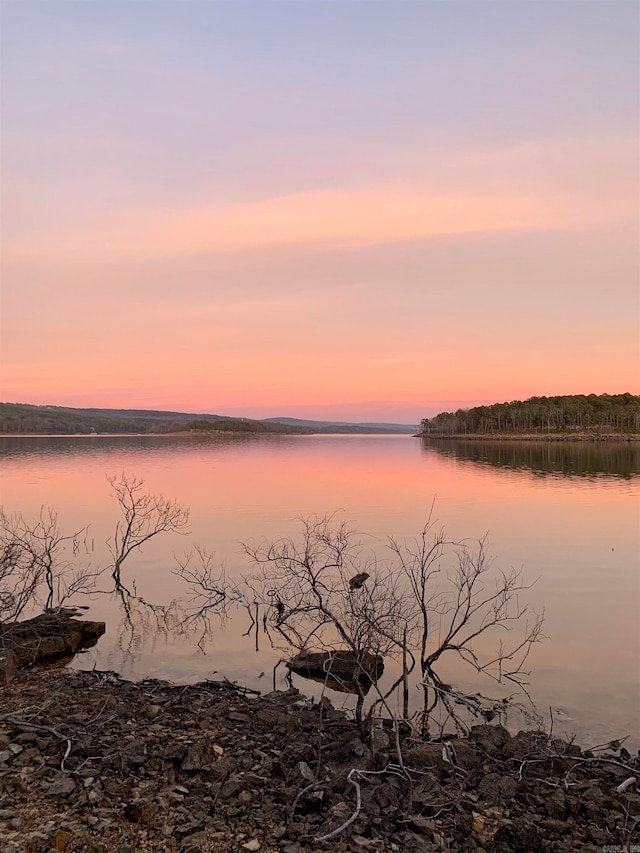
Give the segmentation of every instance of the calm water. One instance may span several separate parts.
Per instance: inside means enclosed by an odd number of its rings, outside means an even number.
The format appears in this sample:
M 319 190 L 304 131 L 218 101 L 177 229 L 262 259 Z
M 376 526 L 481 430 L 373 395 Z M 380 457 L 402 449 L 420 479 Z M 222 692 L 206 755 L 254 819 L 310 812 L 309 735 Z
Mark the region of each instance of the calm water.
M 546 610 L 545 632 L 551 639 L 535 648 L 530 660 L 532 695 L 541 713 L 553 707 L 557 727 L 577 733 L 583 744 L 629 734 L 636 743 L 640 740 L 639 638 L 640 586 L 640 466 L 638 445 L 613 445 L 447 442 L 428 444 L 412 437 L 378 436 L 231 437 L 209 439 L 186 437 L 1 438 L 2 501 L 6 509 L 34 516 L 42 505 L 56 508 L 63 531 L 90 524 L 94 564 L 108 562 L 104 542 L 112 530 L 118 513 L 105 476 L 123 471 L 144 478 L 149 489 L 191 506 L 191 536 L 157 539 L 127 565 L 126 576 L 146 599 L 162 604 L 185 591 L 171 571 L 175 554 L 198 542 L 213 550 L 231 578 L 251 570 L 239 544 L 250 539 L 295 536 L 301 515 L 335 512 L 355 525 L 362 541 L 382 555 L 386 536 L 410 537 L 420 532 L 435 498 L 435 515 L 452 538 L 478 539 L 489 531 L 491 551 L 498 566 L 523 568 L 527 578 L 538 581 L 526 597 L 532 608 Z M 113 601 L 103 596 L 91 602 L 90 616 L 107 620 L 107 633 L 97 648 L 80 657 L 78 666 L 115 669 L 130 677 L 155 676 L 187 681 L 217 674 L 266 690 L 278 654 L 243 634 L 249 626 L 245 613 L 232 613 L 200 651 L 188 638 L 159 633 L 142 620 L 133 639 Z M 463 689 L 491 692 L 491 684 L 476 681 L 463 667 L 454 665 L 439 674 Z M 314 686 L 299 683 L 310 694 Z

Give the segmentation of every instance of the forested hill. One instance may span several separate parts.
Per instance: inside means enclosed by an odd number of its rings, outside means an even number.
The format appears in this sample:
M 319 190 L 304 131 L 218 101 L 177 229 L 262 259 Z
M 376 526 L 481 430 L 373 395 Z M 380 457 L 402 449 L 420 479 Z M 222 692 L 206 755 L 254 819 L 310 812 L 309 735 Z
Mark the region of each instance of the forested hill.
M 190 431 L 203 432 L 268 433 L 309 434 L 311 430 L 290 425 L 252 420 L 228 418 L 215 415 L 139 410 L 81 409 L 52 406 L 38 406 L 26 404 L 0 403 L 0 433 L 36 434 L 56 434 L 137 433 L 170 433 Z
M 422 419 L 420 429 L 420 435 L 497 434 L 530 434 L 556 432 L 571 433 L 640 433 L 640 396 L 625 393 L 615 395 L 601 394 L 535 397 L 526 400 L 500 403 L 452 412 L 443 412 L 432 418 Z

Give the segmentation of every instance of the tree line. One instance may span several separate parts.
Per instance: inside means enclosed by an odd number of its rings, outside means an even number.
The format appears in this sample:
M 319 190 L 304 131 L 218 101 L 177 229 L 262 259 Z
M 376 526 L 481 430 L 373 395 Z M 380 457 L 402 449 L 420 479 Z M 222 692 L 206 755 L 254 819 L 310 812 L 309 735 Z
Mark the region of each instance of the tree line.
M 54 434 L 61 435 L 111 433 L 162 434 L 189 431 L 196 432 L 271 433 L 306 434 L 312 431 L 306 428 L 277 423 L 235 418 L 228 418 L 212 415 L 192 415 L 179 413 L 132 410 L 77 409 L 53 406 L 38 406 L 26 404 L 0 403 L 0 434 Z
M 523 401 L 519 400 L 441 413 L 432 418 L 426 418 L 421 421 L 420 435 L 487 434 L 529 434 L 555 432 L 631 433 L 640 432 L 640 396 L 624 393 L 615 395 L 601 394 L 532 397 Z

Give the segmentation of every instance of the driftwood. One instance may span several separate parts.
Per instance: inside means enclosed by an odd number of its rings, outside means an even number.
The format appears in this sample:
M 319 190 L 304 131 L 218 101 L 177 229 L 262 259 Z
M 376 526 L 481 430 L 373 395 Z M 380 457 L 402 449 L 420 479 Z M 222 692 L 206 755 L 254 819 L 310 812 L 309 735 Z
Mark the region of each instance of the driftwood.
M 82 621 L 71 618 L 67 613 L 45 613 L 37 617 L 22 622 L 0 625 L 0 684 L 8 684 L 19 667 L 36 662 L 75 654 L 81 649 L 93 646 L 105 631 L 105 622 Z
M 357 655 L 353 652 L 348 650 L 337 650 L 329 652 L 321 652 L 303 651 L 286 663 L 287 667 L 295 673 L 314 680 L 327 681 L 328 685 L 345 692 L 354 692 L 355 685 L 359 684 L 365 694 L 370 686 L 381 676 L 384 669 L 384 663 L 382 657 L 367 652 Z

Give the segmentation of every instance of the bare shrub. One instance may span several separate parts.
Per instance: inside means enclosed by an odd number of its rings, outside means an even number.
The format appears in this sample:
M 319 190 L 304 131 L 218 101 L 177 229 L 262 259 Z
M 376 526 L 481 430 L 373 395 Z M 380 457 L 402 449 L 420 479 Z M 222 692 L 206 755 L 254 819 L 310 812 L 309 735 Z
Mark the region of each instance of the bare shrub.
M 60 533 L 57 514 L 53 509 L 43 507 L 35 520 L 29 520 L 19 513 L 9 514 L 0 509 L 0 623 L 17 621 L 29 607 L 49 610 L 60 607 L 74 595 L 118 592 L 131 598 L 137 597 L 141 605 L 148 607 L 162 607 L 144 601 L 122 584 L 122 567 L 129 556 L 152 538 L 162 533 L 186 533 L 189 511 L 176 502 L 145 492 L 143 479 L 124 474 L 107 478 L 115 494 L 121 517 L 116 523 L 114 533 L 106 542 L 112 561 L 110 565 L 96 568 L 82 562 L 82 557 L 91 554 L 87 526 L 71 534 Z M 96 589 L 97 579 L 109 568 L 114 584 L 113 589 Z
M 474 669 L 499 683 L 510 683 L 525 693 L 530 673 L 525 666 L 533 645 L 543 639 L 544 614 L 533 613 L 520 599 L 520 593 L 529 589 L 532 584 L 525 584 L 521 569 L 497 570 L 488 554 L 486 536 L 473 549 L 465 542 L 448 541 L 443 529 L 436 529 L 430 519 L 419 537 L 406 542 L 390 538 L 389 545 L 396 564 L 408 583 L 415 612 L 413 631 L 408 641 L 419 660 L 424 690 L 423 729 L 428 723 L 429 689 L 433 689 L 434 699 L 431 709 L 440 701 L 453 713 L 451 703 L 465 706 L 471 713 L 491 715 L 493 703 L 486 704 L 459 693 L 443 683 L 435 669 L 445 656 L 455 653 Z M 484 634 L 509 635 L 512 629 L 519 629 L 519 635 L 509 641 L 499 635 L 496 650 L 490 654 L 477 652 L 477 643 Z
M 418 538 L 406 541 L 389 539 L 390 560 L 381 562 L 365 551 L 348 525 L 329 516 L 303 518 L 300 540 L 284 539 L 244 547 L 259 572 L 245 579 L 245 597 L 266 607 L 264 626 L 274 642 L 296 650 L 348 648 L 361 663 L 369 654 L 394 657 L 403 661 L 403 675 L 391 688 L 406 680 L 407 658 L 419 664 L 425 691 L 424 728 L 428 725 L 428 687 L 433 686 L 437 699 L 456 701 L 459 697 L 441 681 L 434 669 L 447 654 L 455 653 L 473 668 L 499 682 L 510 682 L 523 689 L 528 673 L 523 669 L 533 644 L 542 639 L 542 615 L 532 614 L 520 603 L 519 592 L 528 589 L 519 570 L 496 571 L 487 553 L 486 539 L 481 540 L 473 550 L 466 542 L 453 542 L 429 520 Z M 524 629 L 520 637 L 509 643 L 500 637 L 495 654 L 481 655 L 474 646 L 481 636 L 490 633 L 506 633 L 516 626 Z M 357 715 L 363 710 L 359 700 Z
M 302 532 L 300 540 L 286 539 L 243 546 L 246 552 L 258 569 L 258 573 L 244 579 L 243 593 L 248 604 L 258 602 L 267 607 L 263 624 L 275 645 L 300 652 L 309 649 L 332 650 L 340 646 L 350 651 L 365 674 L 370 656 L 387 656 L 400 648 L 404 623 L 405 601 L 398 583 L 387 566 L 379 565 L 373 557 L 366 557 L 352 530 L 343 522 L 335 522 L 332 516 L 313 516 L 301 520 Z M 361 715 L 364 691 L 356 682 L 353 687 L 358 694 L 357 717 Z
M 20 513 L 8 514 L 0 510 L 0 623 L 17 621 L 29 607 L 38 606 L 46 610 L 59 607 L 74 594 L 92 591 L 100 572 L 76 562 L 81 553 L 88 553 L 87 527 L 69 535 L 63 535 L 59 530 L 57 514 L 53 509 L 43 507 L 35 520 L 29 521 Z
M 113 536 L 107 540 L 107 545 L 113 561 L 110 567 L 116 587 L 123 587 L 121 573 L 123 564 L 133 551 L 140 548 L 151 539 L 161 533 L 170 533 L 185 534 L 188 528 L 189 510 L 174 500 L 167 500 L 161 495 L 155 495 L 144 492 L 144 480 L 123 473 L 119 477 L 113 476 L 106 477 L 115 494 L 122 517 L 117 523 Z

